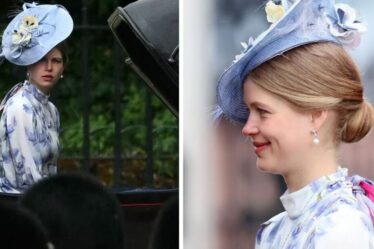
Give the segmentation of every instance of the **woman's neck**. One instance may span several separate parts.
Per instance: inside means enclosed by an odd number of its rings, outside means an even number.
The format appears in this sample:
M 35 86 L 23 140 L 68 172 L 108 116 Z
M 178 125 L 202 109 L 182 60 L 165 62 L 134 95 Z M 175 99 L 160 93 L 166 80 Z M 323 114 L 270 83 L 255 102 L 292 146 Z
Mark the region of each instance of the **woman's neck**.
M 283 174 L 284 179 L 287 185 L 289 192 L 294 192 L 308 185 L 312 182 L 318 179 L 323 176 L 331 174 L 337 171 L 339 166 L 335 152 L 336 151 L 330 151 L 326 150 L 320 153 L 314 155 L 310 159 L 306 159 L 301 165 L 297 165 L 287 172 Z
M 36 87 L 34 88 L 36 88 L 44 94 L 49 97 L 50 95 L 50 89 L 43 88 L 34 83 L 29 79 L 28 82 L 34 86 Z

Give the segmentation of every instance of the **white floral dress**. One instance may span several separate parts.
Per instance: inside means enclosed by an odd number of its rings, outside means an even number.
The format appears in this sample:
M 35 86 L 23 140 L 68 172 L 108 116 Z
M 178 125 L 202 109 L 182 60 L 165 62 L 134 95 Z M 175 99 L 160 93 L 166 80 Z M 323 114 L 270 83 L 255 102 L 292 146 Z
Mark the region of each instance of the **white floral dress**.
M 56 173 L 57 167 L 57 160 L 59 153 L 59 142 L 58 138 L 59 130 L 59 114 L 57 109 L 49 100 L 49 96 L 40 91 L 37 87 L 27 81 L 25 81 L 17 91 L 6 101 L 0 121 L 0 146 L 1 150 L 0 163 L 0 192 L 15 193 L 21 193 L 38 180 Z
M 279 214 L 262 224 L 257 234 L 256 241 L 256 249 L 333 249 L 337 248 L 342 249 L 374 249 L 374 237 L 373 222 L 369 211 L 373 211 L 373 202 L 364 195 L 362 190 L 358 185 L 359 181 L 366 180 L 358 176 L 347 178 L 347 169 L 339 169 L 336 173 L 320 178 L 302 189 L 292 193 L 287 192 L 281 196 L 281 201 L 286 211 Z

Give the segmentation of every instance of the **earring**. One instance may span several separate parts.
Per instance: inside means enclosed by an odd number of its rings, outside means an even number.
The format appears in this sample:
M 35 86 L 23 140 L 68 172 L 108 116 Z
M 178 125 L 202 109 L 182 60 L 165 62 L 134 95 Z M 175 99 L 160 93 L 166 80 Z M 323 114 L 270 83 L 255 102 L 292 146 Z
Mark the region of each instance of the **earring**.
M 60 79 L 64 78 L 63 73 L 61 76 L 60 74 Z
M 30 72 L 28 70 L 26 74 L 27 78 L 31 77 L 30 76 Z
M 318 139 L 318 135 L 317 132 L 314 128 L 311 132 L 313 136 L 313 140 L 312 140 L 314 144 L 318 145 L 320 142 L 319 137 Z

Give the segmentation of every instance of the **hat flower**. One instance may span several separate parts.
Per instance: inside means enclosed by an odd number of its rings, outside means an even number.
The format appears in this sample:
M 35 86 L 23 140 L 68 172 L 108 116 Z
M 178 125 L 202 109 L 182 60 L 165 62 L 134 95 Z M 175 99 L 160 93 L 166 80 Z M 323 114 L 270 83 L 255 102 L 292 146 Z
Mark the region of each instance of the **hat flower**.
M 243 46 L 243 51 L 241 51 L 241 53 L 235 56 L 235 58 L 233 62 L 234 63 L 235 63 L 241 59 L 245 54 L 253 45 L 254 40 L 251 36 L 248 40 L 248 42 L 241 42 L 242 48 Z
M 327 16 L 328 21 L 329 25 L 329 29 L 332 35 L 336 37 L 341 43 L 349 47 L 354 48 L 358 46 L 360 42 L 360 37 L 361 33 L 367 32 L 367 27 L 363 22 L 358 19 L 357 11 L 353 8 L 346 4 L 341 3 L 339 4 L 335 4 L 335 16 Z
M 27 15 L 29 16 L 25 16 L 22 20 L 21 26 L 28 29 L 36 29 L 38 26 L 38 20 L 35 16 Z
M 0 61 L 5 58 L 10 62 L 17 65 L 24 66 L 32 65 L 41 59 L 56 46 L 67 38 L 72 32 L 74 25 L 72 18 L 67 10 L 62 5 L 56 4 L 43 4 L 39 5 L 34 2 L 32 3 L 24 3 L 22 7 L 22 11 L 17 14 L 9 23 L 3 33 L 2 38 L 2 43 L 0 49 Z
M 32 38 L 32 33 L 37 29 L 38 25 L 38 19 L 34 16 L 24 16 L 20 24 L 17 30 L 16 28 L 12 33 L 12 43 L 17 47 L 23 47 L 28 46 Z
M 271 0 L 269 1 L 268 1 L 265 7 L 265 11 L 267 16 L 267 21 L 271 23 L 275 23 L 276 22 L 284 16 L 285 12 L 285 7 L 284 9 L 283 5 L 278 5 L 276 4 Z

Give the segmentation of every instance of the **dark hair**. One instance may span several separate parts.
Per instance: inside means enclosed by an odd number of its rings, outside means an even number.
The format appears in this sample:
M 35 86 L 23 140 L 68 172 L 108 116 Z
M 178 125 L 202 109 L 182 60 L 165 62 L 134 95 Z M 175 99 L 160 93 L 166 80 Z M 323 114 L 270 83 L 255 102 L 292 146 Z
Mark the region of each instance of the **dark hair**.
M 153 229 L 149 246 L 149 249 L 170 249 L 179 248 L 179 204 L 178 200 L 179 200 L 178 196 L 174 196 L 165 203 L 163 207 L 160 211 L 156 219 Z
M 45 226 L 53 244 L 59 249 L 122 249 L 124 244 L 123 238 L 124 234 L 122 212 L 118 201 L 102 184 L 92 177 L 75 174 L 61 174 L 44 179 L 40 181 L 27 190 L 19 202 L 36 214 Z
M 64 41 L 60 43 L 55 46 L 55 48 L 56 48 L 62 53 L 64 65 L 65 66 L 67 65 L 69 61 L 68 52 L 68 45 L 66 41 Z
M 3 228 L 0 234 L 1 248 L 14 249 L 24 248 L 33 249 L 48 249 L 48 243 L 47 234 L 42 224 L 38 218 L 29 211 L 13 203 L 0 203 L 0 220 L 2 228 Z

